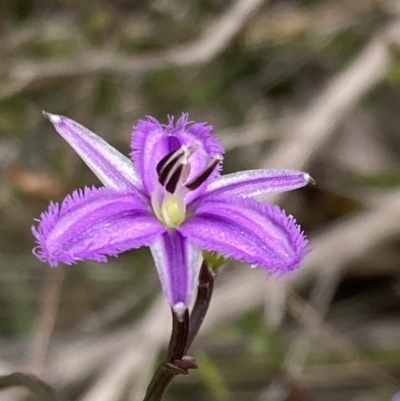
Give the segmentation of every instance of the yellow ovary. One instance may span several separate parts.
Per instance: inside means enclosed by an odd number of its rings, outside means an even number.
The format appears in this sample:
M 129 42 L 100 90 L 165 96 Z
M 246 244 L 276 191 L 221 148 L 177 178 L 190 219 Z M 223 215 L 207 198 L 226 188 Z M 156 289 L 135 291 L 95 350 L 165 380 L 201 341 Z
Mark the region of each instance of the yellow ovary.
M 171 228 L 179 226 L 185 220 L 186 214 L 186 208 L 183 198 L 174 194 L 166 194 L 162 203 L 161 210 L 161 216 L 164 224 Z

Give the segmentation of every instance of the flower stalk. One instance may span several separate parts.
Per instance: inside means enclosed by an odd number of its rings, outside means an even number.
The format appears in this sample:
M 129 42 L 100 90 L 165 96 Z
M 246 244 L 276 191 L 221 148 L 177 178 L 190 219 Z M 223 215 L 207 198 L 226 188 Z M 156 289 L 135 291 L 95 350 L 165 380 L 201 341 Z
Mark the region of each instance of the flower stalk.
M 166 391 L 173 379 L 178 374 L 187 374 L 190 367 L 185 366 L 185 361 L 183 359 L 189 332 L 189 314 L 187 309 L 182 317 L 178 318 L 175 312 L 172 309 L 172 314 L 173 320 L 171 337 L 166 358 L 165 361 L 161 362 L 147 388 L 143 401 L 157 401 L 161 400 Z
M 215 274 L 208 265 L 204 260 L 200 269 L 197 297 L 190 316 L 187 310 L 180 320 L 172 309 L 172 316 L 173 320 L 171 337 L 166 358 L 158 367 L 146 391 L 145 397 L 142 401 L 160 401 L 175 376 L 179 374 L 189 374 L 188 370 L 197 368 L 195 360 L 190 358 L 184 358 L 197 334 L 203 322 L 208 309 L 213 291 Z
M 185 350 L 185 354 L 189 350 L 204 320 L 206 314 L 208 310 L 213 292 L 214 285 L 214 281 L 216 274 L 212 271 L 208 265 L 208 263 L 204 260 L 201 266 L 199 276 L 199 281 L 197 295 L 195 303 L 192 311 L 190 316 L 189 333 L 187 342 Z

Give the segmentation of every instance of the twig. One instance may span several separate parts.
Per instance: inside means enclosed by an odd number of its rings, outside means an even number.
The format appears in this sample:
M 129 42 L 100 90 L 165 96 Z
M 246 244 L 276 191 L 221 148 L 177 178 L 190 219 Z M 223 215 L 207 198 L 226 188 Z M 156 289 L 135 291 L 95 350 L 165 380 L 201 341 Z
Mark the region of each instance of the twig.
M 306 169 L 314 154 L 318 152 L 330 139 L 335 130 L 347 115 L 348 116 L 365 95 L 381 82 L 392 63 L 392 54 L 394 46 L 398 48 L 400 44 L 400 20 L 396 20 L 378 33 L 345 70 L 333 77 L 314 99 L 308 108 L 287 124 L 286 132 L 290 133 L 267 160 L 263 163 L 262 168 L 293 168 L 302 170 Z M 274 308 L 282 310 L 285 297 L 285 288 L 283 283 L 276 286 L 275 292 L 280 291 L 281 304 L 275 302 Z M 275 202 L 281 195 L 268 196 L 268 200 Z M 300 275 L 305 270 L 301 268 Z M 272 302 L 266 298 L 267 302 Z
M 0 376 L 0 390 L 2 390 L 14 387 L 24 387 L 30 390 L 36 397 L 38 401 L 66 401 L 65 397 L 61 397 L 51 386 L 34 376 L 18 372 L 16 372 L 9 375 L 4 376 Z
M 289 312 L 305 326 L 310 336 L 317 340 L 337 346 L 342 352 L 343 357 L 351 362 L 351 366 L 356 370 L 364 370 L 367 376 L 369 376 L 371 381 L 375 383 L 379 386 L 388 386 L 394 384 L 394 378 L 378 365 L 374 364 L 362 364 L 361 357 L 353 344 L 327 324 L 311 305 L 307 303 L 293 291 L 289 291 L 286 303 Z
M 65 384 L 70 383 L 71 378 L 76 375 L 86 375 L 92 368 L 93 364 L 103 367 L 105 359 L 107 362 L 100 376 L 87 392 L 81 397 L 81 401 L 117 401 L 123 398 L 127 384 L 132 387 L 132 394 L 131 399 L 136 400 L 140 399 L 143 395 L 154 367 L 154 361 L 161 349 L 165 344 L 168 337 L 169 315 L 164 298 L 160 296 L 153 304 L 142 320 L 133 326 L 112 334 L 96 343 L 95 347 L 87 342 L 77 345 L 83 355 L 75 354 L 77 344 L 72 343 L 59 358 L 67 360 L 67 364 L 71 364 L 70 368 L 75 369 L 75 375 L 71 370 L 71 376 L 65 380 Z M 60 371 L 57 376 L 64 376 L 65 371 Z M 69 356 L 73 356 L 72 361 Z
M 209 62 L 221 53 L 242 28 L 248 20 L 263 4 L 266 0 L 236 0 L 223 15 L 208 28 L 197 40 L 190 44 L 177 47 L 178 48 L 146 55 L 126 56 L 107 49 L 99 50 L 88 49 L 77 56 L 66 60 L 45 61 L 19 60 L 14 61 L 9 69 L 12 80 L 30 82 L 37 80 L 77 76 L 95 73 L 108 72 L 130 74 L 172 66 L 182 66 L 201 65 Z
M 322 322 L 328 310 L 338 286 L 341 276 L 341 269 L 337 269 L 319 274 L 310 297 L 310 306 L 319 316 Z M 302 334 L 296 338 L 287 352 L 284 365 L 289 377 L 295 378 L 299 377 L 309 354 L 312 344 L 313 337 L 309 331 L 310 330 L 304 330 Z M 320 329 L 319 325 L 313 329 L 318 334 Z
M 315 98 L 310 106 L 302 113 L 288 124 L 287 132 L 292 134 L 287 136 L 285 141 L 274 151 L 273 155 L 266 160 L 263 167 L 284 168 L 290 167 L 304 169 L 311 159 L 311 155 L 320 149 L 344 118 L 349 115 L 364 96 L 383 80 L 393 60 L 392 53 L 394 47 L 398 48 L 400 44 L 400 20 L 396 20 L 373 38 L 370 42 L 345 70 L 334 76 Z
M 259 46 L 276 41 L 282 41 L 282 39 L 290 39 L 296 36 L 313 34 L 328 35 L 344 29 L 350 25 L 361 20 L 365 15 L 366 19 L 371 13 L 389 9 L 393 1 L 391 0 L 375 0 L 371 1 L 355 0 L 350 0 L 342 1 L 333 0 L 317 3 L 313 6 L 301 9 L 288 7 L 286 9 L 279 5 L 276 11 L 272 8 L 268 13 L 259 15 L 254 20 L 245 35 L 246 44 L 250 46 Z
M 30 347 L 28 358 L 28 369 L 39 376 L 43 374 L 45 365 L 45 361 L 50 339 L 54 326 L 55 321 L 57 314 L 64 275 L 65 270 L 63 266 L 49 271 L 48 271 L 39 299 L 40 304 Z

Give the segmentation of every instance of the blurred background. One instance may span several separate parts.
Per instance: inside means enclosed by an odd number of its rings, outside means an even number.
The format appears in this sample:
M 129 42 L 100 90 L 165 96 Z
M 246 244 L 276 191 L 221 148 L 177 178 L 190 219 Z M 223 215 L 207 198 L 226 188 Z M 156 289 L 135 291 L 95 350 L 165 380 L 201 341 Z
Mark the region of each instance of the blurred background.
M 307 171 L 316 179 L 317 185 L 267 198 L 297 217 L 315 249 L 291 278 L 266 280 L 263 272 L 232 261 L 221 269 L 208 316 L 190 354 L 197 357 L 200 369 L 175 379 L 165 399 L 172 401 L 314 401 L 388 401 L 400 387 L 400 63 L 400 0 L 389 0 L 0 0 L 0 286 L 0 375 L 17 370 L 37 375 L 65 394 L 72 401 L 140 401 L 157 361 L 163 356 L 170 331 L 171 320 L 148 250 L 131 251 L 105 264 L 87 263 L 53 269 L 35 259 L 31 253 L 34 242 L 29 228 L 51 200 L 60 200 L 75 188 L 100 183 L 42 115 L 41 110 L 69 116 L 99 134 L 124 153 L 128 154 L 131 129 L 138 119 L 150 114 L 165 122 L 167 114 L 178 115 L 187 110 L 192 120 L 210 122 L 226 147 L 225 172 L 254 168 L 293 168 Z M 29 400 L 28 391 L 15 389 L 0 392 L 0 400 Z

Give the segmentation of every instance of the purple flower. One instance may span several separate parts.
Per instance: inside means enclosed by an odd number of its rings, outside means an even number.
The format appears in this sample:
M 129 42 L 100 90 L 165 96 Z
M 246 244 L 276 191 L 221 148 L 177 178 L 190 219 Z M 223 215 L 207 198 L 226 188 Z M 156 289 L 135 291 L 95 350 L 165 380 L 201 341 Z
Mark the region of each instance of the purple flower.
M 398 393 L 396 393 L 393 397 L 391 401 L 400 401 L 400 392 Z
M 69 118 L 44 113 L 62 137 L 69 143 L 104 184 L 103 188 L 87 188 L 74 191 L 60 205 L 52 202 L 46 212 L 42 213 L 38 225 L 32 229 L 38 245 L 34 250 L 35 256 L 55 267 L 60 262 L 68 264 L 87 259 L 105 262 L 109 257 L 131 249 L 150 245 L 165 296 L 178 315 L 189 306 L 196 284 L 197 271 L 202 260 L 202 250 L 215 251 L 223 255 L 247 262 L 256 267 L 283 274 L 297 268 L 306 253 L 307 240 L 292 216 L 288 216 L 276 206 L 254 200 L 254 196 L 272 192 L 292 190 L 306 185 L 311 179 L 307 173 L 291 170 L 251 170 L 220 176 L 224 150 L 217 138 L 211 134 L 212 126 L 201 123 L 188 122 L 188 115 L 184 113 L 177 123 L 172 116 L 166 126 L 151 117 L 138 122 L 133 131 L 131 161 L 95 134 Z

